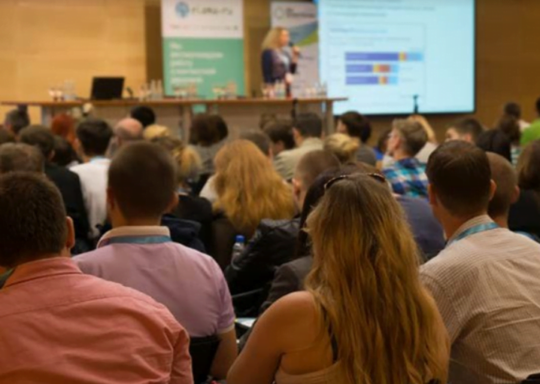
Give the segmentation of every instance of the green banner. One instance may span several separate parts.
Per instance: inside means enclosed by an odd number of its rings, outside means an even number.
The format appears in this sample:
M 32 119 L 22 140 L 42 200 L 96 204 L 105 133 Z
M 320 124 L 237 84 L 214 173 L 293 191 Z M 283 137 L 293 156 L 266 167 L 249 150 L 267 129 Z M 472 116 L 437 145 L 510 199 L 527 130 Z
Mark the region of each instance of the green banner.
M 222 39 L 169 37 L 164 39 L 164 76 L 165 94 L 174 95 L 178 92 L 178 88 L 188 87 L 195 83 L 197 87 L 197 94 L 205 98 L 212 98 L 216 87 L 224 87 L 231 82 L 235 83 L 239 95 L 243 95 L 244 87 L 244 52 L 242 39 Z

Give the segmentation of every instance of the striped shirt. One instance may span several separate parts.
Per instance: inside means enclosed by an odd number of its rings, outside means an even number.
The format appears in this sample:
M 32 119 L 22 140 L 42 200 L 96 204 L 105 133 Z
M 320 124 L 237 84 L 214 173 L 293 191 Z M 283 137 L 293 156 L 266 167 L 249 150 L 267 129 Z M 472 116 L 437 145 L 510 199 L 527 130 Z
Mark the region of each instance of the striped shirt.
M 428 180 L 425 172 L 426 168 L 425 164 L 421 163 L 417 158 L 407 158 L 397 161 L 387 168 L 383 168 L 383 172 L 388 181 L 391 185 L 394 193 L 412 197 L 422 197 L 427 198 L 428 194 Z
M 434 297 L 448 330 L 452 344 L 450 375 L 450 382 L 462 384 L 517 383 L 540 370 L 540 245 L 524 237 L 513 233 L 506 229 L 498 228 L 476 233 L 459 240 L 460 235 L 472 227 L 493 222 L 488 216 L 480 216 L 465 223 L 449 241 L 446 249 L 421 268 L 421 278 Z

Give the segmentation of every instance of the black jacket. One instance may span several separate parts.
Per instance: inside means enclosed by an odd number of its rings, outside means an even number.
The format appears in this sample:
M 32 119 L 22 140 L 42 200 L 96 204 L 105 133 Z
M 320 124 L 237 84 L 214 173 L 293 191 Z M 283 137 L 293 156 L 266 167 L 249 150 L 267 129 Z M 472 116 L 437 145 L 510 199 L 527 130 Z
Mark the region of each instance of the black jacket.
M 232 260 L 230 265 L 225 269 L 225 276 L 228 283 L 231 294 L 236 294 L 251 291 L 265 287 L 271 282 L 278 267 L 291 260 L 295 252 L 296 240 L 299 229 L 299 219 L 291 220 L 263 220 L 259 225 L 255 234 L 246 246 L 244 252 L 235 259 Z
M 62 196 L 68 216 L 72 218 L 75 229 L 75 233 L 77 240 L 88 241 L 89 225 L 87 214 L 83 198 L 80 180 L 78 175 L 67 169 L 48 162 L 45 166 L 45 174 L 58 188 Z M 88 249 L 82 250 L 87 251 Z

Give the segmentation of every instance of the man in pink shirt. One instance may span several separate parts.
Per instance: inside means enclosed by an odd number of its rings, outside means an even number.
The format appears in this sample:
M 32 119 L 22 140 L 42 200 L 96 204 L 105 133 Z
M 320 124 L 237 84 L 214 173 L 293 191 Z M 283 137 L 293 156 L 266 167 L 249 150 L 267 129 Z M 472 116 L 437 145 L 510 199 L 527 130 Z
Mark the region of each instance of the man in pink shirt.
M 236 338 L 234 326 L 235 315 L 229 290 L 221 269 L 211 257 L 171 241 L 169 228 L 160 227 L 161 216 L 178 204 L 176 167 L 172 157 L 159 146 L 145 142 L 137 142 L 122 147 L 112 161 L 109 171 L 107 197 L 108 210 L 113 229 L 104 235 L 98 244 L 98 250 L 77 256 L 74 260 L 82 271 L 138 290 L 150 296 L 167 307 L 184 327 L 192 338 L 219 336 L 220 343 L 209 374 L 215 378 L 224 379 L 237 354 Z
M 0 266 L 15 269 L 0 292 L 0 383 L 98 383 L 103 384 L 166 383 L 193 384 L 188 335 L 165 307 L 140 292 L 82 273 L 70 258 L 70 249 L 74 243 L 74 232 L 72 220 L 66 217 L 61 195 L 54 185 L 43 176 L 17 172 L 0 176 Z

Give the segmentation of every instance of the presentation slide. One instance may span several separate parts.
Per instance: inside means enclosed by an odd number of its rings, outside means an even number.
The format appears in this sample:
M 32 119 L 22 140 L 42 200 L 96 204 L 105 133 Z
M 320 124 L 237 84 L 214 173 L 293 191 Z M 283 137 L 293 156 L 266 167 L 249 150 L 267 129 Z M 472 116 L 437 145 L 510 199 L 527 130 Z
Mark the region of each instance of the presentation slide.
M 337 103 L 335 113 L 340 114 L 349 110 L 356 110 L 366 114 L 404 114 L 413 113 L 416 104 L 420 113 L 465 113 L 475 111 L 475 0 L 319 0 L 320 40 L 320 81 L 327 84 L 329 97 L 347 96 L 350 101 Z

